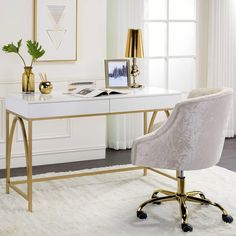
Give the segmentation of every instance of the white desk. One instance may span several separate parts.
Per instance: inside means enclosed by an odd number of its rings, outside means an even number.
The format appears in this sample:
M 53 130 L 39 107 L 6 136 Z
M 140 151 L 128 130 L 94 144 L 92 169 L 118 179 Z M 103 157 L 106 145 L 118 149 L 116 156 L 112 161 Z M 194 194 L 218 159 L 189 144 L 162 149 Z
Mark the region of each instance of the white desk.
M 94 98 L 81 98 L 70 95 L 64 95 L 60 93 L 54 93 L 50 95 L 32 94 L 34 95 L 15 94 L 6 99 L 6 191 L 8 194 L 11 187 L 14 190 L 28 201 L 28 210 L 32 212 L 32 183 L 37 182 L 90 175 L 109 173 L 121 171 L 128 171 L 132 170 L 143 169 L 146 176 L 148 168 L 149 169 L 173 179 L 176 178 L 157 170 L 145 167 L 140 167 L 122 168 L 105 171 L 101 171 L 72 175 L 47 177 L 49 178 L 32 179 L 32 125 L 33 121 L 38 120 L 72 118 L 90 116 L 113 115 L 117 114 L 138 113 L 142 112 L 144 115 L 144 132 L 145 134 L 149 132 L 155 120 L 156 116 L 159 111 L 164 111 L 168 117 L 169 112 L 182 97 L 180 92 L 154 88 L 146 88 L 142 89 L 129 89 L 127 94 L 123 95 L 113 95 Z M 27 180 L 17 181 L 11 181 L 10 174 L 11 166 L 10 168 L 11 150 L 13 137 L 15 128 L 17 121 L 19 122 L 23 136 L 25 150 L 27 173 Z M 25 193 L 17 187 L 18 184 L 22 184 L 27 183 L 27 193 Z M 153 112 L 152 117 L 148 125 L 147 112 Z M 10 115 L 14 116 L 10 129 Z M 26 132 L 25 125 L 26 121 L 28 124 L 28 132 Z

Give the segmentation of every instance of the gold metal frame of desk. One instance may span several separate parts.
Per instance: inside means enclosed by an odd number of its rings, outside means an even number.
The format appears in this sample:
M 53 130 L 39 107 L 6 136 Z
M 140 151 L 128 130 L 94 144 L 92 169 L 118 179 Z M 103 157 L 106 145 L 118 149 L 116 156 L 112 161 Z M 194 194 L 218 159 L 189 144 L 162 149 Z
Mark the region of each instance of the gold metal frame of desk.
M 158 112 L 165 112 L 166 116 L 169 117 L 171 108 L 165 108 L 167 109 L 151 110 L 146 110 L 127 112 L 111 113 L 91 114 L 87 115 L 69 116 L 48 117 L 42 118 L 27 118 L 13 112 L 6 110 L 6 193 L 10 194 L 10 188 L 17 192 L 20 195 L 28 202 L 28 211 L 32 212 L 33 208 L 32 206 L 33 202 L 32 197 L 32 184 L 36 182 L 41 182 L 53 180 L 67 179 L 77 177 L 88 176 L 111 173 L 120 172 L 139 170 L 143 170 L 143 174 L 147 176 L 147 170 L 150 170 L 176 181 L 176 177 L 163 172 L 153 168 L 141 166 L 128 167 L 124 168 L 117 168 L 106 170 L 91 171 L 83 173 L 73 174 L 64 175 L 32 179 L 32 135 L 33 129 L 32 125 L 33 121 L 39 120 L 60 119 L 95 116 L 116 115 L 120 114 L 143 113 L 144 117 L 144 135 L 150 132 L 152 128 L 156 118 Z M 14 133 L 17 121 L 19 122 L 22 132 L 25 152 L 26 164 L 27 176 L 26 180 L 11 181 L 11 152 Z M 20 184 L 27 184 L 27 193 L 24 192 L 16 186 Z M 148 111 L 153 113 L 148 125 Z M 10 115 L 14 116 L 10 129 Z M 28 132 L 26 132 L 25 123 L 26 121 L 28 124 Z

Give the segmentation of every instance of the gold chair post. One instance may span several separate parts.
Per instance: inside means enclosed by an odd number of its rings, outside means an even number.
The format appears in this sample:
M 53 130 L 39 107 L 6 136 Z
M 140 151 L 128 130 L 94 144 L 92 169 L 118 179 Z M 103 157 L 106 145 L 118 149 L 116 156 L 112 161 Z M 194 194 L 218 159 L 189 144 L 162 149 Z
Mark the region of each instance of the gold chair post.
M 186 194 L 185 191 L 185 178 L 183 172 L 184 171 L 177 171 L 177 194 L 181 196 L 185 195 Z

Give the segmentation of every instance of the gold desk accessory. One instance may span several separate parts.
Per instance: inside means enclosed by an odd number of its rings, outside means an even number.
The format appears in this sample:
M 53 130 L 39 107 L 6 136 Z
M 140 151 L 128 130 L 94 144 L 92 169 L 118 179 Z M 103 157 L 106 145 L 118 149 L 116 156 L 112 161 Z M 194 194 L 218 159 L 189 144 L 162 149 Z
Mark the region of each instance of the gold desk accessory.
M 41 81 L 39 85 L 39 91 L 43 94 L 50 94 L 53 88 L 53 86 L 51 82 L 47 80 L 46 72 L 44 75 L 40 72 L 39 74 L 41 79 Z
M 140 29 L 129 29 L 128 32 L 125 56 L 128 58 L 132 58 L 131 75 L 133 78 L 133 82 L 131 85 L 132 88 L 139 88 L 143 85 L 136 83 L 136 77 L 140 74 L 137 63 L 136 62 L 136 58 L 142 58 L 144 57 L 144 53 L 142 39 L 142 33 Z

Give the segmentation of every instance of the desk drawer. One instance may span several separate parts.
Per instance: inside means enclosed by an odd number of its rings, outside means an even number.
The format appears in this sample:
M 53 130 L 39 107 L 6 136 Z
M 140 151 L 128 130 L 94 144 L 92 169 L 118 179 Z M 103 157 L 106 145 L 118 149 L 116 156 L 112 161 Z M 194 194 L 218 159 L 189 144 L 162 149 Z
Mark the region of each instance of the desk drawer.
M 27 113 L 26 117 L 33 118 L 45 118 L 62 116 L 66 117 L 67 116 L 91 115 L 97 114 L 108 113 L 109 111 L 109 101 L 107 100 L 97 100 L 89 101 L 86 100 L 82 101 L 77 101 L 48 103 L 30 104 L 27 107 Z
M 145 97 L 127 98 L 123 98 L 111 99 L 110 102 L 110 112 L 114 113 L 117 112 L 134 111 L 149 110 L 160 109 L 169 108 L 173 108 L 177 102 L 181 101 L 181 95 L 176 94 L 176 95 L 169 96 Z

